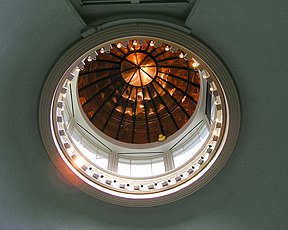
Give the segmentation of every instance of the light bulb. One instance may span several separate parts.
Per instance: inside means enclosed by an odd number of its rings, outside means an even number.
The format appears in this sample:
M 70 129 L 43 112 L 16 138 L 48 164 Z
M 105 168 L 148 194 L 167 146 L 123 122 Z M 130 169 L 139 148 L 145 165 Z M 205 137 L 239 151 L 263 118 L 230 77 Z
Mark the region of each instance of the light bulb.
M 192 59 L 193 63 L 192 64 L 193 67 L 195 68 L 199 66 L 200 65 L 193 57 Z
M 135 46 L 137 45 L 137 41 L 135 40 L 134 39 L 132 44 Z
M 195 62 L 193 62 L 192 66 L 195 68 L 199 65 Z
M 165 51 L 169 51 L 170 49 L 169 45 L 168 47 L 167 45 L 165 48 Z
M 150 46 L 154 47 L 153 46 L 155 45 L 154 41 L 150 41 Z
M 184 58 L 185 56 L 183 52 L 182 51 L 179 55 L 180 58 Z
M 100 53 L 102 53 L 102 55 L 105 51 L 105 49 L 103 47 L 100 49 Z
M 117 45 L 117 48 L 121 49 L 120 48 L 122 47 L 122 43 L 120 41 Z
M 92 60 L 91 56 L 88 56 L 87 61 L 89 62 L 93 61 Z

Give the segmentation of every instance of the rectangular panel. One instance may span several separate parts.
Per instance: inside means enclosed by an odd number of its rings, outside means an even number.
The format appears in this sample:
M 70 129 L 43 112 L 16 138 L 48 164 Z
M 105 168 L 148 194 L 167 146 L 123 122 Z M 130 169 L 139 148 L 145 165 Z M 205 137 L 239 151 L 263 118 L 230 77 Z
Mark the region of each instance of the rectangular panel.
M 152 0 L 81 0 L 79 1 L 83 4 L 81 5 L 103 5 L 120 4 L 152 4 L 159 3 L 157 4 L 170 3 L 189 3 L 189 0 Z

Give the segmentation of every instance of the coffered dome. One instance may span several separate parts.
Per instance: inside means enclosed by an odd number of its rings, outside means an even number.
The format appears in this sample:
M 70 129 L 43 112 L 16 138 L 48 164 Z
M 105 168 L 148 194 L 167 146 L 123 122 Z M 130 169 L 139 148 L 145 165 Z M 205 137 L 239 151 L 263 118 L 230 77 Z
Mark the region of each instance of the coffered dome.
M 198 71 L 193 60 L 186 60 L 181 50 L 173 52 L 168 44 L 164 44 L 156 47 L 153 40 L 127 40 L 125 47 L 121 42 L 111 44 L 110 49 L 105 51 L 100 49 L 96 51 L 97 55 L 96 59 L 89 58 L 85 60 L 85 68 L 79 72 L 78 85 L 78 92 L 81 105 L 86 115 L 93 124 L 100 130 L 107 135 L 119 141 L 130 143 L 143 144 L 158 141 L 159 135 L 170 136 L 181 128 L 190 118 L 194 112 L 199 99 L 200 89 L 200 79 Z

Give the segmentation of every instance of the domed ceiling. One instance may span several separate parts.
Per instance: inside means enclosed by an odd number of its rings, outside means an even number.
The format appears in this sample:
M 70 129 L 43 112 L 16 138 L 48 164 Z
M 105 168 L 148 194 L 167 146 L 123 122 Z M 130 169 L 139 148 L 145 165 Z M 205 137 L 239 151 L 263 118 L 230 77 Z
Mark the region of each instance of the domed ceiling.
M 170 136 L 182 127 L 189 119 L 195 110 L 199 98 L 200 90 L 200 78 L 193 61 L 189 61 L 185 59 L 185 54 L 180 51 L 173 52 L 168 44 L 155 45 L 154 41 L 148 40 L 143 41 L 129 40 L 126 45 L 119 43 L 111 44 L 111 49 L 105 51 L 103 47 L 97 51 L 97 58 L 93 59 L 88 57 L 86 60 L 84 69 L 79 72 L 78 87 L 79 100 L 84 112 L 94 126 L 107 135 L 117 140 L 128 143 L 142 144 L 154 142 L 158 140 L 159 136 Z

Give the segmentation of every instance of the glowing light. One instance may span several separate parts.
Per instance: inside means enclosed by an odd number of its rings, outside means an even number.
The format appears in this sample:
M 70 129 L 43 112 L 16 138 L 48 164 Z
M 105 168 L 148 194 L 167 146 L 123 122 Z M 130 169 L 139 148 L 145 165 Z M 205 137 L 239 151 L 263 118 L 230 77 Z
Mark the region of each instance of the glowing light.
M 122 43 L 120 41 L 117 45 L 117 48 L 121 49 L 120 48 L 122 47 Z
M 77 167 L 82 167 L 84 163 L 84 160 L 82 158 L 78 157 L 74 157 L 74 162 Z
M 182 103 L 186 100 L 186 96 L 184 96 L 181 101 Z
M 195 68 L 199 66 L 200 65 L 193 57 L 192 59 L 193 61 L 192 66 Z
M 74 149 L 73 148 L 69 148 L 66 150 L 70 157 L 73 155 L 74 155 Z
M 134 39 L 132 44 L 135 46 L 138 44 L 136 40 L 135 41 Z
M 170 94 L 172 97 L 176 89 L 174 88 L 170 91 Z
M 103 47 L 100 49 L 100 53 L 102 53 L 102 55 L 105 51 L 105 49 Z
M 169 45 L 168 47 L 167 45 L 165 48 L 165 51 L 169 51 L 170 49 Z
M 150 41 L 150 46 L 154 47 L 155 43 L 154 41 Z
M 133 113 L 131 108 L 127 108 L 125 112 L 125 114 L 127 114 L 131 116 L 134 114 L 135 113 Z
M 123 110 L 121 106 L 119 106 L 116 108 L 116 112 L 117 111 L 121 113 L 123 112 Z
M 179 58 L 183 58 L 187 55 L 186 54 L 185 55 L 182 51 L 179 55 Z
M 93 61 L 92 60 L 91 56 L 88 56 L 87 61 L 89 62 Z

